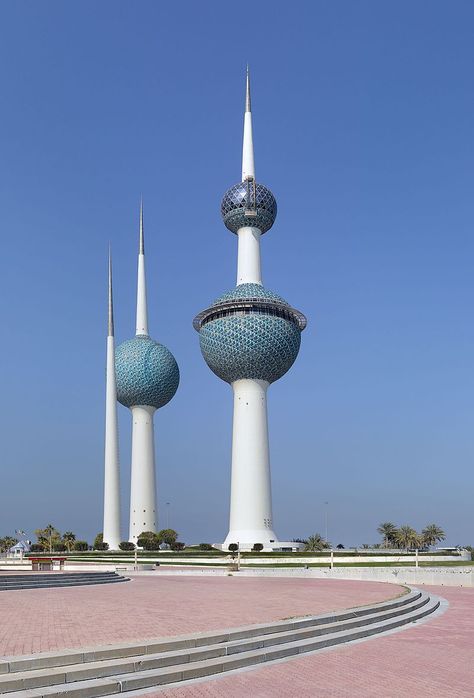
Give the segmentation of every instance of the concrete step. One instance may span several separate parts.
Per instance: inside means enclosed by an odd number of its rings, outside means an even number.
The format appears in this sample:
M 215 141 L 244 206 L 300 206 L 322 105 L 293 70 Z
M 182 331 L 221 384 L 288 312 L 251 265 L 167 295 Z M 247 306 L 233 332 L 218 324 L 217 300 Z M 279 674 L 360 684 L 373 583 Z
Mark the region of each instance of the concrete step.
M 429 596 L 422 596 L 411 603 L 401 607 L 371 614 L 366 616 L 343 620 L 333 623 L 319 624 L 303 628 L 280 631 L 218 644 L 212 644 L 201 647 L 178 650 L 111 660 L 106 660 L 46 669 L 4 674 L 0 677 L 0 692 L 15 691 L 33 687 L 50 686 L 60 683 L 68 683 L 118 674 L 127 673 L 171 666 L 245 652 L 256 649 L 308 639 L 341 631 L 366 626 L 416 611 L 429 603 Z
M 9 574 L 0 574 L 0 582 L 15 579 L 33 579 L 46 577 L 53 578 L 59 578 L 81 576 L 91 576 L 99 574 L 105 576 L 115 576 L 118 574 L 114 571 L 77 571 L 73 572 L 69 571 L 56 572 L 50 571 L 44 571 L 39 573 L 17 574 L 13 572 Z
M 411 590 L 401 596 L 372 605 L 319 615 L 240 627 L 221 631 L 210 631 L 174 637 L 155 638 L 140 642 L 131 642 L 92 648 L 39 653 L 31 656 L 7 657 L 0 659 L 0 674 L 9 673 L 107 660 L 141 656 L 222 643 L 274 633 L 295 630 L 367 616 L 377 613 L 402 608 L 423 597 L 419 590 Z
M 113 573 L 96 573 L 69 575 L 55 575 L 54 578 L 47 573 L 43 575 L 33 576 L 23 576 L 23 579 L 18 579 L 10 578 L 6 581 L 0 580 L 0 591 L 6 591 L 28 589 L 34 589 L 73 586 L 79 586 L 91 584 L 106 584 L 129 581 L 129 578 Z
M 269 632 L 251 636 L 257 625 L 249 629 L 250 634 L 243 638 L 218 642 L 153 654 L 142 654 L 127 658 L 94 660 L 93 653 L 89 653 L 90 661 L 45 669 L 15 672 L 15 663 L 10 660 L 12 671 L 0 677 L 0 693 L 15 692 L 16 696 L 27 697 L 76 695 L 85 698 L 104 695 L 166 684 L 212 674 L 323 648 L 383 632 L 418 620 L 432 612 L 439 606 L 439 602 L 424 594 L 419 594 L 408 603 L 383 610 L 377 610 L 364 614 L 353 613 L 351 618 L 329 622 L 321 616 L 313 617 L 313 621 L 323 619 L 322 623 L 315 622 L 305 627 L 281 628 L 287 622 L 268 624 L 264 626 Z M 236 633 L 243 633 L 245 629 L 238 629 Z M 334 614 L 331 619 L 342 614 Z M 203 639 L 201 634 L 196 640 Z

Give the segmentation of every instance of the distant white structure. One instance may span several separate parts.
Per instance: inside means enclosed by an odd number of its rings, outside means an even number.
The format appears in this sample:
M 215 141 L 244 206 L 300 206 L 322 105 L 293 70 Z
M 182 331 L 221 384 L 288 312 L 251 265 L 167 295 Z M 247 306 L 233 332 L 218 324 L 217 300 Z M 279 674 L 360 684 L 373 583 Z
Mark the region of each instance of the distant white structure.
M 30 552 L 31 546 L 31 541 L 21 540 L 14 545 L 8 549 L 7 555 L 11 557 L 16 557 L 22 558 L 24 554 Z

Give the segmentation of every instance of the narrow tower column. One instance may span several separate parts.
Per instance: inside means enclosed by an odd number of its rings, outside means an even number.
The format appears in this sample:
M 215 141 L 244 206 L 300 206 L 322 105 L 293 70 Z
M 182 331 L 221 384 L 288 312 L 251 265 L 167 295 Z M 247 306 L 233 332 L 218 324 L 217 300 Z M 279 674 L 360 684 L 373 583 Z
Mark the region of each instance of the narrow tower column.
M 140 534 L 145 531 L 156 531 L 156 523 L 157 519 L 155 461 L 153 416 L 155 411 L 155 407 L 143 405 L 135 405 L 131 407 L 132 417 L 131 489 L 130 498 L 130 521 L 129 540 L 136 544 Z M 143 200 L 140 204 L 138 269 L 137 288 L 136 335 L 143 336 L 148 336 L 148 321 L 144 242 Z
M 117 399 L 115 365 L 115 350 L 112 289 L 112 275 L 111 256 L 109 250 L 108 306 L 108 324 L 106 378 L 106 411 L 105 434 L 105 444 L 104 503 L 103 541 L 108 544 L 110 550 L 118 550 L 121 541 L 120 528 L 120 486 L 117 411 Z
M 261 231 L 255 227 L 242 227 L 237 231 L 238 239 L 238 254 L 237 277 L 237 285 L 248 283 L 262 284 L 260 253 L 260 243 Z
M 138 536 L 145 531 L 156 531 L 157 518 L 156 507 L 155 451 L 154 444 L 154 431 L 153 416 L 156 408 L 148 406 L 132 406 L 132 437 L 130 523 L 129 540 L 136 544 Z
M 262 543 L 265 548 L 271 547 L 277 539 L 273 529 L 267 407 L 267 389 L 269 385 L 267 381 L 255 379 L 240 379 L 232 383 L 234 397 L 231 486 L 230 521 L 229 532 L 224 543 L 225 550 L 230 543 L 238 543 L 246 548 L 251 547 L 256 543 Z

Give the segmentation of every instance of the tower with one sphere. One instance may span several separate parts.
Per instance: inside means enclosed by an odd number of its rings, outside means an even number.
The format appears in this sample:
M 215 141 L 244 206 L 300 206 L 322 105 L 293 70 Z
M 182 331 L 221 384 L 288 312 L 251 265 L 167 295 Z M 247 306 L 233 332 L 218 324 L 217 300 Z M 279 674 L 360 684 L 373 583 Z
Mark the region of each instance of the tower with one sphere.
M 237 542 L 242 549 L 249 549 L 258 542 L 266 549 L 274 549 L 279 547 L 273 524 L 267 412 L 267 390 L 270 384 L 282 377 L 291 367 L 299 353 L 301 334 L 306 325 L 306 317 L 290 306 L 282 297 L 263 286 L 260 259 L 260 239 L 273 225 L 277 212 L 276 200 L 271 191 L 255 179 L 249 73 L 247 69 L 242 166 L 242 180 L 230 188 L 224 195 L 221 206 L 222 219 L 227 228 L 238 236 L 237 286 L 223 294 L 208 308 L 197 315 L 193 324 L 199 333 L 201 352 L 210 369 L 220 378 L 232 386 L 234 398 L 230 516 L 229 532 L 222 547 Z
M 157 531 L 156 477 L 155 468 L 154 430 L 153 420 L 155 411 L 164 406 L 173 398 L 179 383 L 179 371 L 177 363 L 170 351 L 163 345 L 150 338 L 148 331 L 148 322 L 145 269 L 143 206 L 140 206 L 140 226 L 138 268 L 136 335 L 118 346 L 115 353 L 115 365 L 118 401 L 132 411 L 132 443 L 129 541 L 136 544 L 138 538 L 143 531 Z

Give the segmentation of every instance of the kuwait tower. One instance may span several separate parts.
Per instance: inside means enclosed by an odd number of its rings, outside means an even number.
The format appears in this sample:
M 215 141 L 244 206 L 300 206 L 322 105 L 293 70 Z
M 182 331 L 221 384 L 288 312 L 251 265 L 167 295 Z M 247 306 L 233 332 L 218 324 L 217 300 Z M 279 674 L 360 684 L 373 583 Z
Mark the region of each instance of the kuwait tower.
M 135 543 L 143 531 L 157 531 L 156 481 L 155 470 L 154 429 L 153 420 L 155 411 L 168 403 L 175 395 L 179 382 L 179 369 L 174 357 L 166 347 L 150 338 L 148 331 L 148 322 L 145 265 L 143 206 L 140 206 L 140 222 L 136 322 L 136 334 L 134 338 L 126 341 L 117 347 L 115 354 L 115 365 L 118 401 L 132 411 L 132 444 L 129 541 Z
M 115 364 L 114 358 L 115 354 L 112 285 L 112 270 L 110 250 L 109 251 L 108 282 L 108 325 L 106 371 L 106 412 L 105 435 L 105 462 L 104 485 L 104 510 L 103 539 L 108 545 L 110 550 L 118 550 L 121 541 L 120 528 L 120 488 L 119 465 L 119 453 L 117 415 L 117 402 Z
M 273 225 L 277 212 L 276 200 L 270 190 L 256 181 L 255 175 L 249 76 L 247 71 L 242 167 L 242 180 L 226 191 L 221 204 L 221 213 L 225 226 L 238 237 L 237 287 L 220 296 L 211 306 L 197 315 L 193 324 L 199 333 L 201 352 L 210 369 L 220 378 L 232 386 L 234 403 L 233 416 L 230 515 L 229 531 L 223 547 L 236 542 L 243 549 L 249 549 L 256 543 L 263 544 L 265 549 L 279 548 L 280 544 L 274 531 L 272 508 L 267 409 L 267 388 L 290 369 L 299 353 L 301 334 L 306 325 L 306 316 L 293 308 L 281 297 L 263 286 L 260 259 L 260 239 Z

